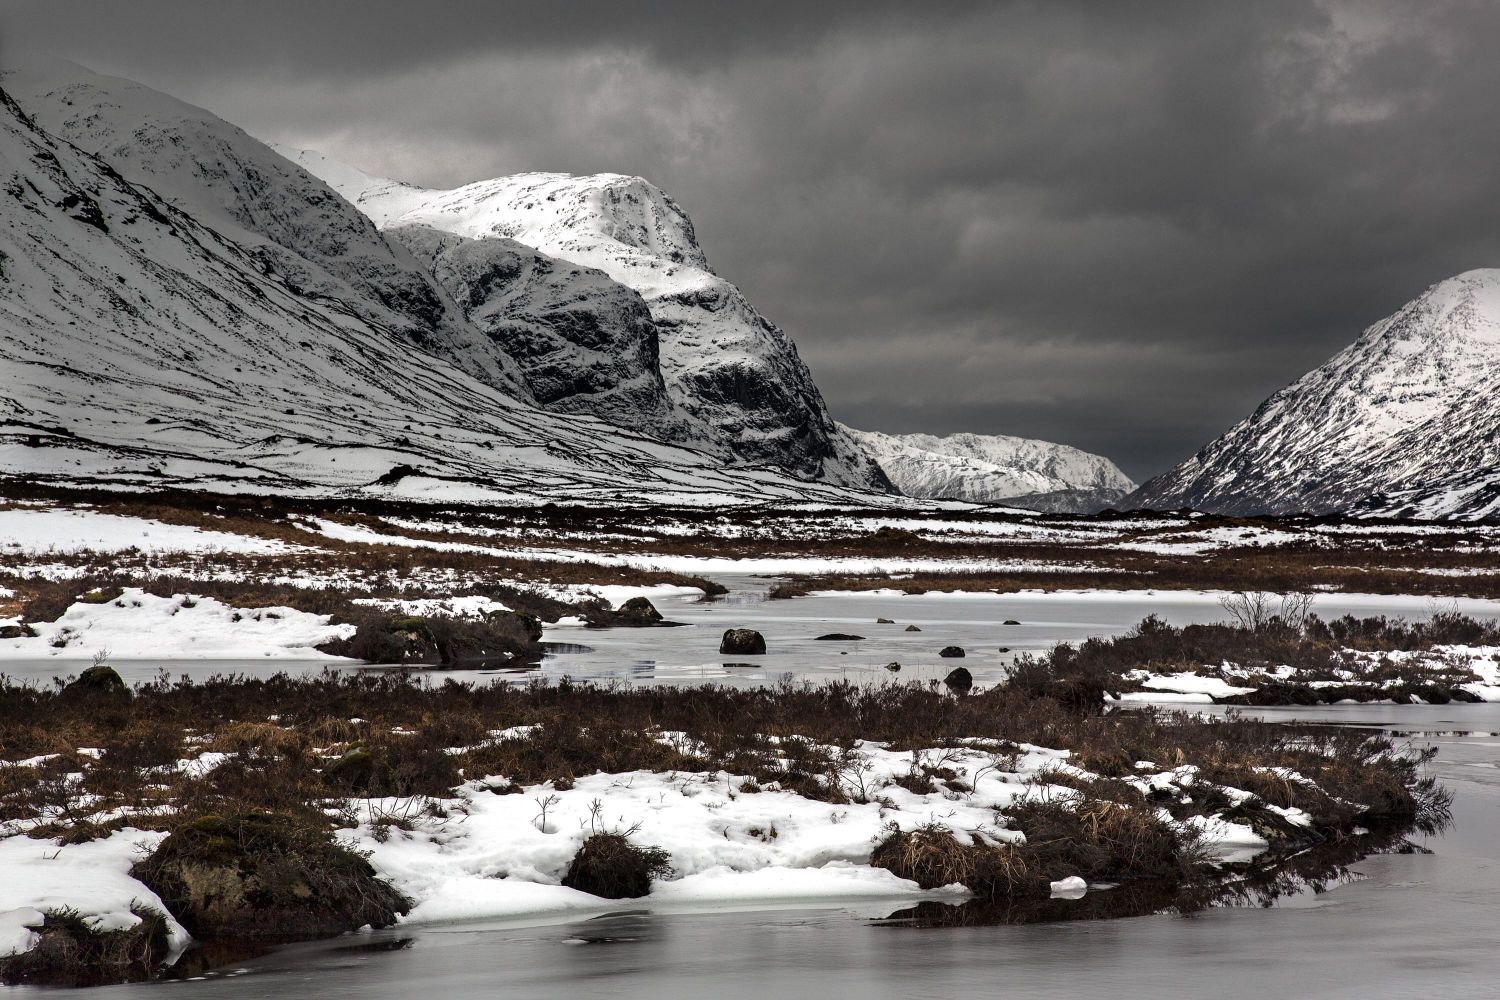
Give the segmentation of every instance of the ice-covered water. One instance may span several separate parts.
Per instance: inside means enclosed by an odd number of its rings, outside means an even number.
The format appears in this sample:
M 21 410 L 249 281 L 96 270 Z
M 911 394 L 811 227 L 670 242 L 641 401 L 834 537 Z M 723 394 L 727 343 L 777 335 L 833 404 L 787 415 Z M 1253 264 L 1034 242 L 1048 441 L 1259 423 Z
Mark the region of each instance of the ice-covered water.
M 1198 592 L 1092 592 L 908 595 L 890 592 L 815 595 L 791 600 L 764 600 L 767 582 L 757 578 L 725 578 L 729 596 L 701 603 L 683 599 L 659 602 L 663 615 L 690 627 L 669 629 L 549 629 L 548 638 L 587 644 L 589 652 L 550 654 L 540 665 L 545 676 L 646 681 L 755 683 L 787 677 L 812 680 L 845 677 L 881 680 L 889 676 L 885 665 L 900 662 L 899 679 L 936 680 L 961 663 L 983 684 L 1001 679 L 1017 655 L 1047 651 L 1055 644 L 1124 633 L 1152 613 L 1175 625 L 1226 620 L 1218 595 Z M 1436 607 L 1430 598 L 1363 595 L 1320 595 L 1313 610 L 1326 618 L 1347 614 L 1425 617 Z M 724 629 L 749 627 L 764 633 L 769 651 L 763 656 L 725 656 L 717 651 Z M 1456 607 L 1475 616 L 1500 617 L 1500 602 L 1465 600 Z M 836 632 L 864 636 L 857 642 L 817 641 L 818 636 Z M 965 648 L 963 660 L 941 658 L 938 651 L 953 644 Z M 876 624 L 883 617 L 895 624 Z
M 943 678 L 956 664 L 966 666 L 980 684 L 1001 680 L 1016 655 L 1047 650 L 1057 643 L 1121 634 L 1152 613 L 1175 625 L 1225 620 L 1226 614 L 1215 593 L 1170 591 L 907 595 L 893 592 L 823 594 L 788 600 L 765 600 L 770 581 L 759 577 L 725 577 L 730 594 L 710 601 L 685 598 L 657 599 L 662 614 L 686 628 L 600 629 L 549 627 L 545 639 L 552 648 L 539 663 L 501 671 L 454 671 L 454 675 L 523 679 L 529 676 L 656 683 L 762 683 L 784 679 L 930 680 Z M 331 669 L 360 669 L 346 661 L 281 659 L 193 660 L 167 658 L 110 660 L 131 684 L 152 678 L 164 670 L 173 676 L 305 674 Z M 1425 617 L 1434 610 L 1454 608 L 1479 617 L 1500 617 L 1500 602 L 1475 600 L 1436 602 L 1423 596 L 1319 595 L 1312 610 L 1326 618 L 1347 614 Z M 48 657 L 0 662 L 0 673 L 31 682 L 75 674 L 88 664 L 77 659 Z M 726 656 L 717 652 L 724 629 L 753 628 L 764 633 L 769 651 L 764 656 Z M 855 642 L 817 641 L 818 636 L 836 632 L 865 637 Z M 938 651 L 953 644 L 965 648 L 963 660 L 941 658 Z M 893 676 L 885 667 L 894 661 L 903 667 Z M 883 617 L 895 624 L 876 624 Z

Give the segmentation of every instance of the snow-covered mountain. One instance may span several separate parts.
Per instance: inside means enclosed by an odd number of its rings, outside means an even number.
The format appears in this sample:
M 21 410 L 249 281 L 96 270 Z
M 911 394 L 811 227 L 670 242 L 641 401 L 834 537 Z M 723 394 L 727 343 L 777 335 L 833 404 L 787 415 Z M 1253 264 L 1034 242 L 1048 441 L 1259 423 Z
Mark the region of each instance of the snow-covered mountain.
M 255 255 L 260 269 L 310 297 L 331 301 L 397 333 L 404 341 L 445 358 L 486 383 L 524 398 L 528 393 L 517 365 L 496 342 L 473 327 L 412 254 L 386 240 L 367 219 L 321 181 L 235 126 L 206 111 L 131 81 L 103 76 L 64 60 L 35 57 L 6 61 L 0 84 L 44 130 L 102 158 L 128 181 L 148 189 Z
M 1393 315 L 1369 327 L 1349 348 L 1271 397 L 1253 413 L 1178 467 L 1152 480 L 1126 500 L 1131 507 L 1192 508 L 1229 513 L 1354 512 L 1467 517 L 1492 516 L 1500 505 L 1500 269 L 1472 270 L 1436 284 Z
M 878 466 L 832 421 L 809 372 L 788 336 L 754 309 L 738 288 L 712 271 L 685 212 L 661 190 L 641 178 L 612 174 L 581 176 L 551 173 L 529 173 L 481 181 L 451 190 L 431 190 L 367 174 L 313 151 L 281 149 L 364 211 L 381 229 L 419 225 L 475 240 L 507 239 L 576 265 L 598 270 L 641 295 L 658 333 L 660 368 L 670 404 L 651 431 L 668 440 L 722 451 L 742 461 L 778 464 L 805 476 L 848 485 L 883 488 L 888 485 Z
M 364 492 L 456 500 L 653 499 L 705 504 L 849 496 L 843 491 L 765 470 L 725 470 L 716 458 L 627 432 L 593 418 L 544 411 L 460 368 L 440 352 L 423 350 L 360 307 L 268 264 L 265 241 L 234 227 L 205 224 L 190 214 L 196 198 L 168 199 L 130 181 L 104 160 L 45 132 L 0 88 L 0 418 L 0 473 L 54 481 L 295 493 Z
M 862 445 L 881 466 L 898 489 L 908 496 L 923 498 L 953 498 L 981 502 L 1001 501 L 1051 512 L 1087 512 L 1108 507 L 1135 487 L 1133 483 L 1108 459 L 1064 445 L 1010 436 L 960 433 L 942 437 L 922 434 L 888 434 L 844 428 L 845 432 Z

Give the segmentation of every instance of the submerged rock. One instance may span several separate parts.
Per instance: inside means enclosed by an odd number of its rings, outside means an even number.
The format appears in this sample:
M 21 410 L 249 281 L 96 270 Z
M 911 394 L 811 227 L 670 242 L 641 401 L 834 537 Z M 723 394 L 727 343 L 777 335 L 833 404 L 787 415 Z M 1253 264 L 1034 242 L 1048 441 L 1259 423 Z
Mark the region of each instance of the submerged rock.
M 961 658 L 965 656 L 965 650 L 961 646 L 951 645 L 941 649 L 939 653 L 939 657 L 952 658 Z
M 893 620 L 886 618 L 876 618 L 876 624 L 896 624 Z
M 898 672 L 902 669 L 902 665 L 898 661 L 893 661 L 885 665 L 885 670 L 892 672 Z
M 859 641 L 864 639 L 865 637 L 858 635 L 842 633 L 830 633 L 816 637 L 816 641 Z
M 920 632 L 923 630 L 917 626 L 913 624 L 906 627 L 904 631 L 909 632 Z
M 737 628 L 727 630 L 723 635 L 719 651 L 722 654 L 749 655 L 765 654 L 766 650 L 766 644 L 762 634 L 752 629 Z
M 1008 626 L 1014 626 L 1023 624 L 1019 621 L 1014 619 L 1007 619 L 1001 624 Z

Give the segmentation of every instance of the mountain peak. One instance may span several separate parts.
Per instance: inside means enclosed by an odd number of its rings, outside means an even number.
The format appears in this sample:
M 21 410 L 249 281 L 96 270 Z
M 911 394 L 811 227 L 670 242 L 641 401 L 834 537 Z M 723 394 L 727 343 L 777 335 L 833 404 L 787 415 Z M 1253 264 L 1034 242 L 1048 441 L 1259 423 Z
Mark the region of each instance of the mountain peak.
M 1431 517 L 1470 513 L 1456 492 L 1448 502 L 1432 497 L 1446 482 L 1488 474 L 1500 463 L 1500 269 L 1474 269 L 1436 283 L 1391 316 L 1368 327 L 1353 343 L 1323 365 L 1271 396 L 1256 411 L 1180 466 L 1149 482 L 1127 500 L 1134 506 L 1168 508 L 1187 506 L 1232 514 L 1322 512 L 1367 508 L 1371 496 L 1423 496 L 1422 510 Z

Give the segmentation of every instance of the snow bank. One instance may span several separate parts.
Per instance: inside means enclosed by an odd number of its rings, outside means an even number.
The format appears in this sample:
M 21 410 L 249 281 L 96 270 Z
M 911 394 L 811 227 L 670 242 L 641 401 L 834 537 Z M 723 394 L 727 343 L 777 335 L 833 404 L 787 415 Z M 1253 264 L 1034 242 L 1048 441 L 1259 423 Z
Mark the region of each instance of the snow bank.
M 354 634 L 354 625 L 330 625 L 329 617 L 282 607 L 240 610 L 215 599 L 185 595 L 159 597 L 128 587 L 117 600 L 103 604 L 74 603 L 55 623 L 31 623 L 39 636 L 0 640 L 0 660 L 51 657 L 86 659 L 105 649 L 116 659 L 160 658 L 167 659 L 239 659 L 261 657 L 340 660 L 317 651 L 316 645 Z
M 28 925 L 40 924 L 45 910 L 67 907 L 78 910 L 94 928 L 104 931 L 129 929 L 140 922 L 130 911 L 132 903 L 155 909 L 168 917 L 170 943 L 174 951 L 186 947 L 190 939 L 184 928 L 173 919 L 157 895 L 128 874 L 131 865 L 167 835 L 126 828 L 103 839 L 75 845 L 59 846 L 54 842 L 13 835 L 0 841 L 0 957 L 29 950 L 36 940 Z
M 152 554 L 183 553 L 278 554 L 309 550 L 276 540 L 165 523 L 154 520 L 75 509 L 0 509 L 0 551 L 9 556 L 52 553 L 63 554 L 83 551 L 118 552 L 133 549 Z

